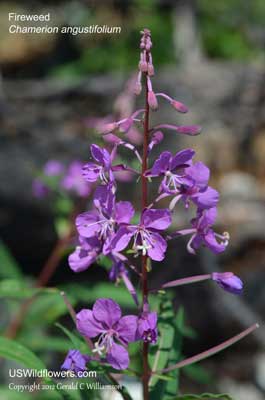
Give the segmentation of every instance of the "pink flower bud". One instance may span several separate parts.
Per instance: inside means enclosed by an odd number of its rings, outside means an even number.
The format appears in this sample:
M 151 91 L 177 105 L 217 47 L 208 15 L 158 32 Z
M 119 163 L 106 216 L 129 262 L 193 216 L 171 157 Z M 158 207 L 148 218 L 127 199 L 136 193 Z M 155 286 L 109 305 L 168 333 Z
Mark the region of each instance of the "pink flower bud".
M 178 128 L 176 129 L 178 133 L 186 134 L 191 135 L 196 135 L 200 133 L 202 129 L 201 126 L 196 125 L 193 125 L 189 126 L 178 126 Z
M 119 125 L 119 130 L 124 133 L 128 132 L 131 127 L 133 123 L 133 118 L 130 117 L 128 118 L 120 124 Z
M 139 70 L 142 72 L 147 72 L 148 70 L 148 65 L 146 61 L 142 61 L 142 60 L 140 61 L 138 67 L 139 65 Z
M 147 71 L 149 76 L 153 76 L 154 74 L 154 68 L 153 64 L 149 63 L 148 62 L 148 67 Z
M 103 137 L 106 142 L 112 144 L 112 145 L 119 144 L 120 144 L 121 140 L 119 137 L 113 134 L 109 133 L 109 134 L 104 135 L 104 137 Z
M 156 110 L 158 109 L 158 104 L 156 96 L 154 92 L 153 91 L 149 91 L 148 94 L 148 103 L 151 109 L 155 111 Z
M 141 82 L 142 73 L 141 70 L 138 74 L 137 80 L 136 80 L 134 88 L 134 92 L 136 95 L 140 95 L 141 91 L 142 91 L 142 87 Z
M 115 122 L 111 123 L 109 123 L 104 125 L 101 130 L 102 135 L 103 134 L 107 134 L 115 130 L 116 128 L 117 130 L 118 124 Z
M 171 104 L 178 112 L 185 113 L 189 112 L 188 111 L 188 107 L 186 106 L 182 103 L 175 100 L 173 100 L 172 99 Z

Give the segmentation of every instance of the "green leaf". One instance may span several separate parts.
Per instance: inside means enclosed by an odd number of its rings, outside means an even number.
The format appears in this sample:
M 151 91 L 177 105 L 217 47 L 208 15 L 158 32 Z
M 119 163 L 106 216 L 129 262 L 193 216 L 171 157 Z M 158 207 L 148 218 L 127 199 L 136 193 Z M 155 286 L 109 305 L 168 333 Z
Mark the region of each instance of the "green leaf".
M 209 384 L 213 379 L 211 373 L 206 370 L 205 368 L 198 364 L 193 364 L 183 368 L 182 371 L 185 375 L 197 382 L 203 384 Z
M 16 341 L 2 337 L 0 337 L 0 356 L 1 356 L 7 359 L 15 361 L 24 366 L 31 369 L 38 370 L 45 370 L 47 369 L 43 362 L 30 350 Z M 56 389 L 53 393 L 53 398 L 57 400 L 62 398 L 67 399 L 71 399 L 76 400 L 76 396 L 72 395 L 71 390 L 67 391 L 68 390 L 62 390 Z M 49 384 L 54 385 L 53 380 L 47 377 L 41 378 L 45 383 Z
M 163 369 L 167 366 L 170 355 L 174 341 L 175 331 L 174 325 L 172 322 L 174 315 L 172 307 L 172 303 L 170 300 L 166 300 L 165 296 L 163 296 L 164 301 L 161 302 L 159 314 L 160 316 L 158 324 L 159 335 L 158 344 L 151 349 L 149 360 L 151 367 L 152 371 L 159 371 Z M 149 384 L 152 391 L 159 379 L 158 375 L 152 375 Z
M 4 337 L 0 337 L 0 355 L 5 358 L 15 361 L 29 368 L 38 370 L 47 369 L 43 363 L 35 354 L 25 347 L 19 343 L 13 340 Z
M 32 396 L 27 392 L 18 392 L 14 390 L 10 390 L 7 386 L 1 386 L 0 389 L 0 399 L 5 400 L 5 399 L 12 400 L 32 400 Z
M 27 285 L 25 281 L 19 280 L 9 279 L 5 279 L 0 281 L 0 298 L 16 298 L 18 299 L 29 298 L 41 292 L 42 293 L 52 293 L 57 292 L 57 289 L 51 288 L 36 288 L 28 286 Z
M 97 264 L 102 267 L 108 270 L 111 266 L 113 264 L 112 260 L 108 257 L 102 254 L 102 255 L 99 256 L 97 260 Z
M 25 333 L 23 337 L 21 334 L 19 337 L 20 342 L 27 347 L 34 351 L 44 351 L 42 350 L 52 351 L 67 352 L 69 349 L 69 341 L 59 336 L 55 336 L 39 334 L 35 336 L 31 335 L 29 335 L 25 336 Z
M 180 396 L 174 398 L 174 400 L 202 400 L 207 399 L 212 400 L 216 399 L 223 400 L 234 400 L 227 394 L 217 394 L 203 393 L 205 394 L 197 395 L 190 395 L 188 394 Z
M 86 343 L 75 335 L 62 325 L 59 323 L 55 323 L 56 326 L 63 331 L 65 335 L 69 338 L 75 349 L 79 350 L 82 354 L 83 353 L 87 352 L 88 348 Z
M 175 333 L 173 345 L 170 354 L 168 362 L 168 366 L 176 364 L 179 359 L 181 355 L 182 341 L 182 334 L 181 334 L 184 324 L 184 310 L 181 306 L 177 314 L 174 322 L 175 328 Z M 175 370 L 170 373 L 170 376 L 175 378 L 165 384 L 164 395 L 164 400 L 170 399 L 178 393 L 179 387 L 179 370 Z
M 69 215 L 71 212 L 73 208 L 73 204 L 72 200 L 64 195 L 60 196 L 62 197 L 57 198 L 57 199 L 54 205 L 56 212 L 63 215 Z
M 23 279 L 23 275 L 17 263 L 6 246 L 4 244 L 1 240 L 0 243 L 0 277 L 6 279 Z
M 70 223 L 68 219 L 64 217 L 57 217 L 55 220 L 54 225 L 55 223 L 55 229 L 58 236 L 58 237 L 62 238 L 68 234 L 70 230 Z
M 87 303 L 94 303 L 98 298 L 103 297 L 107 297 L 111 298 L 118 303 L 123 307 L 135 307 L 134 302 L 130 294 L 126 288 L 120 284 L 120 286 L 116 286 L 109 282 L 104 282 L 92 286 L 88 285 L 76 284 L 71 284 L 62 286 L 61 289 L 64 290 L 67 295 L 72 297 L 75 301 L 79 301 Z
M 59 291 L 57 289 L 56 292 L 50 293 L 44 293 L 39 295 L 34 301 L 28 311 L 24 321 L 24 326 L 30 327 L 36 324 L 40 325 L 44 325 L 52 323 L 60 317 L 68 312 L 68 310 L 64 303 Z M 68 296 L 70 301 L 73 306 L 75 305 L 75 301 L 72 297 Z

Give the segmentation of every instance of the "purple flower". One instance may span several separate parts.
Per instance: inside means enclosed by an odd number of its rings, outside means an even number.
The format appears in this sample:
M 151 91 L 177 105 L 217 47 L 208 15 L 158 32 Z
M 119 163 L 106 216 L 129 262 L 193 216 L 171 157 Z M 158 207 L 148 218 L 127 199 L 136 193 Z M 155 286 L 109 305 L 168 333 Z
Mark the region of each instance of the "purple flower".
M 185 168 L 182 176 L 172 174 L 172 172 L 166 172 L 165 177 L 162 182 L 160 187 L 160 191 L 170 194 L 176 194 L 170 203 L 169 208 L 173 209 L 178 201 L 182 199 L 187 209 L 191 200 L 195 205 L 201 209 L 215 207 L 219 199 L 219 193 L 214 189 L 208 185 L 210 174 L 209 168 L 201 162 L 197 162 Z M 185 150 L 181 153 L 185 154 L 188 150 Z
M 235 275 L 231 272 L 226 272 L 222 273 L 214 272 L 216 273 L 212 273 L 212 279 L 223 289 L 231 293 L 236 294 L 241 294 L 243 290 L 243 283 L 240 278 Z
M 139 225 L 129 225 L 120 227 L 110 244 L 111 249 L 118 252 L 126 248 L 132 237 L 133 239 L 133 250 L 137 253 L 140 251 L 144 255 L 148 255 L 152 260 L 160 261 L 164 259 L 164 254 L 167 248 L 167 244 L 164 238 L 160 235 L 159 231 L 164 230 L 171 224 L 171 215 L 168 209 L 145 209 L 142 213 Z
M 76 220 L 76 226 L 79 233 L 82 237 L 90 238 L 95 236 L 104 241 L 103 249 L 103 253 L 106 254 L 109 243 L 114 233 L 117 224 L 129 224 L 130 221 L 134 214 L 134 209 L 131 203 L 126 201 L 122 201 L 115 203 L 115 195 L 105 186 L 99 186 L 96 191 L 94 201 L 94 203 L 96 210 L 86 212 L 79 215 Z
M 129 364 L 129 356 L 126 348 L 129 343 L 136 340 L 137 317 L 133 315 L 123 316 L 119 305 L 111 299 L 106 299 L 102 298 L 96 301 L 92 309 L 84 309 L 79 312 L 76 317 L 78 331 L 85 337 L 94 338 L 98 337 L 97 343 L 95 341 L 93 352 L 97 353 L 101 356 L 105 358 L 108 363 L 114 368 L 120 370 L 126 369 Z
M 222 235 L 218 234 L 213 231 L 212 226 L 215 222 L 217 215 L 217 211 L 216 207 L 204 210 L 198 210 L 196 219 L 195 217 L 191 222 L 193 227 L 192 229 L 187 229 L 176 232 L 179 235 L 183 235 L 192 234 L 192 235 L 188 243 L 187 248 L 190 253 L 195 254 L 195 252 L 201 245 L 205 245 L 207 247 L 213 252 L 217 254 L 222 252 L 226 249 L 229 240 L 229 236 L 227 232 Z M 218 243 L 217 239 L 221 240 Z
M 184 181 L 179 190 L 179 193 L 184 201 L 187 205 L 189 200 L 191 200 L 200 208 L 210 208 L 215 207 L 218 202 L 219 198 L 219 193 L 208 185 L 210 174 L 209 168 L 201 162 L 196 162 L 196 163 L 185 169 L 186 178 L 193 184 L 185 185 Z
M 64 166 L 60 161 L 56 160 L 49 160 L 45 165 L 43 171 L 46 176 L 57 176 L 63 174 L 64 170 Z
M 187 166 L 191 164 L 191 160 L 195 153 L 195 151 L 191 149 L 186 149 L 177 153 L 173 156 L 169 151 L 162 152 L 158 159 L 154 163 L 153 167 L 146 174 L 146 176 L 155 177 L 160 176 L 164 176 L 159 189 L 159 192 L 164 192 L 170 194 L 174 194 L 178 192 L 178 187 L 182 184 L 191 185 L 192 183 L 191 179 L 187 178 L 183 173 L 181 175 L 176 173 L 177 170 L 182 169 Z
M 82 175 L 82 171 L 83 165 L 81 162 L 77 161 L 73 161 L 69 166 L 69 167 L 64 177 L 61 182 L 61 186 L 66 190 L 70 191 L 81 197 L 85 197 L 89 195 L 91 191 L 91 185 L 87 183 L 84 179 Z
M 157 327 L 157 313 L 155 312 L 143 312 L 141 316 L 139 317 L 138 322 L 137 334 L 137 338 L 141 339 L 145 342 L 155 344 L 157 341 L 158 332 Z
M 101 244 L 97 237 L 85 238 L 79 235 L 80 246 L 77 246 L 74 252 L 69 256 L 68 260 L 70 268 L 75 272 L 81 272 L 85 270 L 95 262 L 97 258 L 101 251 Z
M 78 350 L 69 350 L 63 364 L 61 365 L 61 369 L 74 371 L 76 375 L 79 375 L 81 371 L 82 372 L 86 370 L 86 364 L 90 359 L 90 357 L 86 355 L 81 354 Z
M 96 163 L 89 162 L 83 166 L 83 175 L 85 179 L 89 182 L 95 182 L 99 179 L 105 183 L 114 182 L 114 176 L 112 172 L 112 166 L 111 168 L 112 158 L 113 154 L 109 154 L 107 150 L 96 145 L 92 144 L 90 148 L 91 154 Z
M 49 192 L 49 188 L 39 179 L 35 178 L 32 184 L 32 191 L 33 195 L 37 198 L 41 198 L 46 196 Z

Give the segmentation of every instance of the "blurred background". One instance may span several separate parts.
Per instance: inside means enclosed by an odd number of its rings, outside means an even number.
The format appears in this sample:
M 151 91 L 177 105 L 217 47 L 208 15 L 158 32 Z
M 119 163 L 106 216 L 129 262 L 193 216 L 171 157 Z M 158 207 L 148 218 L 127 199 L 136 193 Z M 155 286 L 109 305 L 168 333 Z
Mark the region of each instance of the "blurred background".
M 152 284 L 183 276 L 220 271 L 233 271 L 245 281 L 245 292 L 239 299 L 223 292 L 218 288 L 204 283 L 175 290 L 174 307 L 185 306 L 187 324 L 192 328 L 184 342 L 184 355 L 190 356 L 218 343 L 257 321 L 261 322 L 261 328 L 241 343 L 195 368 L 186 368 L 181 380 L 181 391 L 186 392 L 216 391 L 228 392 L 238 400 L 260 400 L 265 398 L 265 336 L 262 321 L 265 316 L 265 230 L 265 4 L 264 0 L 203 0 L 65 1 L 3 1 L 0 5 L 0 205 L 1 269 L 5 269 L 4 257 L 11 257 L 30 282 L 36 279 L 60 236 L 61 230 L 54 222 L 54 202 L 52 196 L 40 198 L 33 195 L 32 186 L 34 180 L 47 161 L 56 159 L 68 166 L 73 160 L 87 161 L 89 156 L 89 144 L 101 141 L 90 123 L 97 118 L 113 114 L 120 94 L 137 69 L 139 54 L 139 32 L 144 26 L 152 30 L 153 46 L 153 60 L 156 72 L 153 82 L 156 91 L 165 92 L 189 106 L 190 114 L 180 117 L 162 101 L 158 112 L 151 116 L 154 122 L 197 124 L 204 126 L 202 134 L 194 138 L 167 134 L 161 148 L 195 147 L 197 158 L 212 168 L 211 185 L 221 191 L 218 225 L 219 232 L 228 231 L 231 236 L 230 245 L 224 255 L 217 258 L 206 251 L 200 251 L 197 257 L 186 254 L 186 240 L 172 241 L 166 261 L 152 269 Z M 98 25 L 121 26 L 121 34 L 10 34 L 8 16 L 11 11 L 20 14 L 51 12 L 50 26 L 77 26 Z M 65 255 L 50 278 L 49 287 L 72 283 L 89 283 L 107 279 L 95 266 L 81 275 L 75 274 L 69 269 Z M 4 298 L 1 308 L 1 329 L 5 331 L 18 309 L 19 302 L 15 299 Z M 122 190 L 123 198 L 130 191 L 131 200 L 137 206 L 139 199 L 137 186 L 125 181 Z M 185 225 L 188 220 L 179 206 L 175 223 L 177 227 Z M 29 343 L 22 329 L 15 334 L 24 343 Z M 44 345 L 35 344 L 34 351 L 47 352 Z M 11 278 L 2 271 L 1 278 Z M 63 358 L 58 354 L 57 367 Z M 54 318 L 63 314 L 58 311 Z

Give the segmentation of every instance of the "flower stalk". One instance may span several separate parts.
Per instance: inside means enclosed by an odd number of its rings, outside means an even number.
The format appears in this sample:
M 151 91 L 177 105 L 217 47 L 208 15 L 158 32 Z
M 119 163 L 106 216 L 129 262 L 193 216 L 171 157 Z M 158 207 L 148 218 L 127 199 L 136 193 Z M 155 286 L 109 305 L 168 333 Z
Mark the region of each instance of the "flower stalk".
M 260 326 L 256 323 L 237 335 L 214 347 L 210 349 L 191 357 L 181 361 L 169 367 L 162 370 L 153 372 L 153 374 L 157 374 L 166 373 L 195 363 L 203 360 L 218 353 L 231 346 L 250 334 Z
M 142 161 L 142 213 L 146 207 L 147 209 L 148 201 L 148 180 L 145 175 L 148 168 L 147 158 L 148 156 L 148 150 L 149 128 L 149 114 L 148 91 L 148 75 L 145 71 L 145 103 L 144 126 L 143 148 Z M 143 387 L 143 396 L 144 400 L 148 400 L 149 398 L 148 384 L 150 375 L 150 372 L 148 362 L 148 355 L 149 343 L 144 341 L 143 344 L 143 373 L 142 377 Z M 144 307 L 144 302 L 148 297 L 148 280 L 147 276 L 148 274 L 147 267 L 148 259 L 147 255 L 142 255 L 142 275 L 141 279 L 142 287 L 142 297 L 143 305 Z M 147 64 L 149 60 L 149 52 L 146 52 Z

